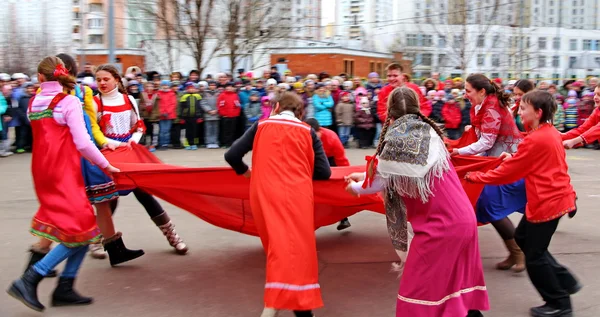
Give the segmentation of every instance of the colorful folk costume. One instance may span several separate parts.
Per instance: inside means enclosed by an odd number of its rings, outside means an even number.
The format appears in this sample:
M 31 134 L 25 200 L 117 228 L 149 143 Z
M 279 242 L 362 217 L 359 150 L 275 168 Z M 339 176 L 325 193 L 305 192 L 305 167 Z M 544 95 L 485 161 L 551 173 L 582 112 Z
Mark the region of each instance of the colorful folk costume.
M 384 140 L 385 144 L 379 156 L 369 160 L 375 160 L 376 171 L 363 182 L 351 183 L 355 192 L 365 194 L 383 192 L 387 216 L 388 230 L 394 247 L 403 260 L 404 266 L 397 298 L 397 317 L 481 316 L 479 310 L 488 310 L 489 306 L 479 250 L 477 227 L 471 204 L 449 159 L 448 153 L 441 138 L 429 124 L 422 121 L 414 114 L 407 114 L 391 123 Z M 411 223 L 414 233 L 409 252 L 407 222 Z
M 514 153 L 523 138 L 515 123 L 513 116 L 507 108 L 501 107 L 498 98 L 494 95 L 487 95 L 481 105 L 477 105 L 471 108 L 472 129 L 464 134 L 475 134 L 474 142 L 467 146 L 458 149 L 459 155 L 478 155 L 496 157 L 500 156 L 503 152 Z M 476 213 L 478 222 L 483 224 L 492 223 L 501 236 L 509 252 L 509 257 L 496 265 L 498 269 L 507 270 L 514 266 L 514 270 L 518 272 L 525 270 L 523 255 L 514 241 L 514 228 L 512 223 L 500 225 L 496 223 L 515 212 L 523 213 L 527 202 L 524 181 L 521 179 L 511 184 L 499 185 L 486 185 L 483 190 L 476 205 Z M 507 219 L 503 221 L 511 221 Z M 510 229 L 503 228 L 510 227 Z
M 97 117 L 100 128 L 106 138 L 108 143 L 118 146 L 123 142 L 131 141 L 137 143 L 139 142 L 144 133 L 144 124 L 139 115 L 139 111 L 135 100 L 130 96 L 121 93 L 116 88 L 110 92 L 93 97 L 97 106 Z M 133 192 L 137 200 L 142 204 L 153 221 L 159 228 L 165 236 L 170 244 L 178 254 L 186 254 L 188 250 L 186 245 L 175 230 L 175 227 L 167 213 L 163 209 L 156 199 L 147 193 L 139 189 L 135 189 Z M 111 203 L 112 211 L 116 210 L 117 204 L 116 200 Z M 121 192 L 120 195 L 126 195 L 131 192 Z
M 277 310 L 294 310 L 297 316 L 312 316 L 311 310 L 323 306 L 318 278 L 318 268 L 314 227 L 314 212 L 313 179 L 329 179 L 331 172 L 320 141 L 313 130 L 306 124 L 297 119 L 291 111 L 284 111 L 279 114 L 254 124 L 230 149 L 225 155 L 225 159 L 240 176 L 248 171 L 248 166 L 243 163 L 242 159 L 245 154 L 252 150 L 252 172 L 250 190 L 250 201 L 252 212 L 267 258 L 266 280 L 264 301 L 265 309 L 262 316 L 275 316 Z
M 32 98 L 28 112 L 34 137 L 32 163 L 32 172 L 34 187 L 41 206 L 32 221 L 31 234 L 54 241 L 60 244 L 25 272 L 22 278 L 14 283 L 8 291 L 10 295 L 20 300 L 30 308 L 40 311 L 45 307 L 37 300 L 37 284 L 57 265 L 67 258 L 67 263 L 59 281 L 59 285 L 53 295 L 52 305 L 90 304 L 93 299 L 80 296 L 73 292 L 73 283 L 89 244 L 98 243 L 102 235 L 96 224 L 96 218 L 86 193 L 81 161 L 81 155 L 101 168 L 106 168 L 109 163 L 90 140 L 84 125 L 82 109 L 78 99 L 63 93 L 63 87 L 57 82 L 42 82 L 42 90 L 40 94 Z

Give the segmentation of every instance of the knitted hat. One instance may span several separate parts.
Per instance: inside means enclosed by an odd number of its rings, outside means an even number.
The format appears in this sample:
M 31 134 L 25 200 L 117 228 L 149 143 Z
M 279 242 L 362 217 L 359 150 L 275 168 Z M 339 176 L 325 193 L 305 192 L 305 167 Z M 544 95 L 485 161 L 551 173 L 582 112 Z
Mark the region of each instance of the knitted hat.
M 436 95 L 439 97 L 445 97 L 446 95 L 445 91 L 444 90 L 440 90 L 436 92 Z
M 160 85 L 162 86 L 166 85 L 167 86 L 171 86 L 171 81 L 167 80 L 161 80 Z
M 208 87 L 208 83 L 205 81 L 201 81 L 197 84 L 199 84 L 199 86 L 206 88 Z
M 293 83 L 293 88 L 296 89 L 302 89 L 304 86 L 304 84 L 300 82 L 297 82 Z
M 369 73 L 367 77 L 370 79 L 373 78 L 379 78 L 379 74 L 376 72 L 373 72 Z
M 573 90 L 569 90 L 568 95 L 568 97 L 577 97 L 577 92 Z
M 269 78 L 266 83 L 267 85 L 268 86 L 273 85 L 277 85 L 277 81 L 275 79 L 271 78 Z

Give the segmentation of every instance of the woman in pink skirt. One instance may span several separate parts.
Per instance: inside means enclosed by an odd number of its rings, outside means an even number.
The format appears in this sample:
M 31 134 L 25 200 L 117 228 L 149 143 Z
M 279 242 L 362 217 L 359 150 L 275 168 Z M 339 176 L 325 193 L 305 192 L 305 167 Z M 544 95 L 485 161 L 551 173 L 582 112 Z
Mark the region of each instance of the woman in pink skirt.
M 409 88 L 397 88 L 390 95 L 388 102 L 388 120 L 384 125 L 376 155 L 369 159 L 367 174 L 353 174 L 348 176 L 349 184 L 347 190 L 354 194 L 370 194 L 383 191 L 389 233 L 394 247 L 402 260 L 403 273 L 397 298 L 397 316 L 442 317 L 483 316 L 480 311 L 490 309 L 479 252 L 476 218 L 471 205 L 449 160 L 449 155 L 442 141 L 442 132 L 432 121 L 420 113 L 417 95 Z M 409 253 L 407 222 L 411 223 L 414 233 Z

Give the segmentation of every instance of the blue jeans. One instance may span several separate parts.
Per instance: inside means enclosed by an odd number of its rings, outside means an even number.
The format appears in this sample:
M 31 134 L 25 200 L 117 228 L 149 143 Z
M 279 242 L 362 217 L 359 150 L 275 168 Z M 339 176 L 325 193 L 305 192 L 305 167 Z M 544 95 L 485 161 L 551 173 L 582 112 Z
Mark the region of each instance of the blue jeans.
M 159 123 L 159 146 L 166 147 L 169 145 L 170 141 L 170 132 L 173 122 L 173 120 L 160 120 Z
M 205 144 L 208 145 L 218 145 L 219 124 L 219 120 L 212 120 L 210 121 L 206 121 L 204 122 L 205 126 Z
M 382 125 L 381 123 L 377 123 L 376 126 L 376 131 L 374 140 L 373 144 L 376 145 L 379 143 L 380 135 L 382 129 Z
M 351 126 L 338 126 L 338 132 L 341 142 L 344 146 L 348 144 L 347 143 L 349 139 L 351 130 Z
M 67 262 L 63 271 L 60 277 L 75 278 L 82 263 L 88 249 L 88 245 L 71 248 L 69 248 L 62 244 L 59 244 L 54 248 L 39 261 L 33 267 L 36 272 L 45 277 L 49 272 L 66 259 Z

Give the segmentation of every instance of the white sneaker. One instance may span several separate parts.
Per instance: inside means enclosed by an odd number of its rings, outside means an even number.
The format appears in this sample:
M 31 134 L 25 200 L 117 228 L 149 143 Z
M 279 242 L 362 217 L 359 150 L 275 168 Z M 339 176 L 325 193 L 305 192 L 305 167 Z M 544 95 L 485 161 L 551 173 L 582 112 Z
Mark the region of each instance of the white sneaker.
M 279 311 L 272 308 L 269 308 L 265 307 L 261 315 L 261 317 L 276 317 L 279 315 Z
M 102 244 L 93 244 L 91 245 L 90 246 L 90 255 L 92 258 L 99 259 L 104 259 L 107 257 L 107 253 L 105 252 L 103 247 Z
M 0 157 L 7 157 L 13 155 L 14 153 L 10 151 L 4 151 L 6 152 L 1 152 L 0 155 Z

